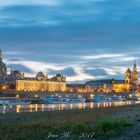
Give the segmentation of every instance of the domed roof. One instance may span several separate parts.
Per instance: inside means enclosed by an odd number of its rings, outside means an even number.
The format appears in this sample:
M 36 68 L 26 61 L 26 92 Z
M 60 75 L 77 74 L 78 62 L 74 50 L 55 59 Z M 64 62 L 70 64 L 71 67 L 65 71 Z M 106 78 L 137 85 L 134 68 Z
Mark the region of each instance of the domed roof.
M 128 68 L 126 72 L 129 73 L 131 73 L 131 70 Z
M 61 77 L 63 75 L 59 74 L 56 74 L 56 77 Z
M 37 73 L 36 77 L 45 77 L 44 73 L 40 71 L 40 72 Z
M 21 72 L 17 70 L 15 70 L 14 69 L 13 74 L 19 74 Z

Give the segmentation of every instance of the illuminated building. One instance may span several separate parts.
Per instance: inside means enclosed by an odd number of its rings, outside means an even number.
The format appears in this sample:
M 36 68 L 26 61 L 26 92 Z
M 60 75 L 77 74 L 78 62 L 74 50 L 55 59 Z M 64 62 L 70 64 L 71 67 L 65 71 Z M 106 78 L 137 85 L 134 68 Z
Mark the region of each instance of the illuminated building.
M 46 92 L 44 91 L 51 92 L 65 92 L 66 90 L 66 77 L 62 75 L 58 74 L 52 78 L 50 79 L 49 80 L 47 75 L 46 77 L 42 72 L 41 72 L 37 73 L 37 74 L 35 78 L 26 78 L 26 77 L 22 79 L 18 79 L 14 82 L 16 82 L 15 86 L 16 84 L 16 91 L 20 91 L 33 92 L 37 91 L 40 92 Z
M 28 92 L 33 91 L 46 92 L 44 91 L 51 92 L 65 92 L 66 90 L 66 77 L 60 74 L 58 74 L 55 76 L 49 79 L 47 75 L 44 75 L 44 73 L 40 72 L 37 73 L 36 77 L 30 78 L 32 77 L 25 77 L 24 73 L 22 73 L 19 71 L 15 70 L 13 71 L 11 70 L 10 74 L 7 74 L 7 68 L 5 63 L 3 63 L 2 58 L 2 52 L 0 49 L 0 89 L 5 90 L 7 89 L 7 84 L 10 90 L 11 89 L 16 89 L 16 91 L 24 91 Z
M 138 78 L 139 77 L 136 65 L 136 62 L 134 62 L 134 65 L 132 75 L 132 82 L 134 85 L 134 89 L 138 89 L 139 85 L 138 81 L 139 83 Z
M 7 69 L 6 65 L 3 61 L 3 55 L 1 49 L 0 52 L 0 89 L 2 90 L 6 90 L 7 88 L 7 80 L 6 82 L 7 74 Z
M 139 85 L 137 67 L 135 62 L 132 73 L 131 70 L 128 68 L 125 74 L 125 79 L 123 80 L 109 79 L 97 80 L 93 81 L 89 81 L 84 84 L 70 84 L 66 85 L 66 77 L 60 74 L 58 74 L 51 78 L 48 78 L 48 76 L 41 72 L 38 72 L 36 76 L 32 78 L 30 77 L 25 77 L 24 73 L 20 73 L 22 72 L 16 70 L 12 71 L 12 69 L 10 74 L 7 74 L 7 68 L 5 63 L 3 62 L 2 57 L 2 52 L 0 49 L 0 89 L 5 90 L 9 87 L 11 89 L 15 89 L 18 91 L 24 91 L 28 92 L 32 91 L 37 92 L 37 91 L 42 92 L 46 92 L 44 91 L 51 92 L 64 92 L 66 91 L 72 93 L 82 93 L 91 92 L 89 93 L 98 92 L 102 92 L 106 93 L 111 92 L 128 92 L 135 91 L 139 89 Z
M 100 80 L 90 81 L 86 82 L 86 91 L 89 92 L 108 92 L 111 91 L 109 92 L 113 91 L 113 87 L 112 82 L 113 84 L 114 79 L 102 79 L 104 80 Z
M 83 93 L 87 92 L 85 87 L 87 86 L 84 84 L 67 84 L 67 92 L 72 93 Z
M 110 79 L 100 80 L 90 81 L 86 82 L 86 91 L 89 92 L 106 92 L 104 93 L 113 92 L 128 92 L 135 91 L 139 89 L 138 82 L 138 74 L 136 66 L 136 63 L 134 63 L 133 71 L 131 72 L 132 71 L 128 68 L 125 74 L 125 80 L 120 80 Z

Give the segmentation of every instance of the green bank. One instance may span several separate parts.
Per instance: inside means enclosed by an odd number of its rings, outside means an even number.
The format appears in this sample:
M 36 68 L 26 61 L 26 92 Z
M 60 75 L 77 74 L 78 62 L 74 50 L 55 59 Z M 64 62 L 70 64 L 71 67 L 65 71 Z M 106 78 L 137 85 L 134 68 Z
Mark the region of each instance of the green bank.
M 32 140 L 61 139 L 69 139 L 100 139 L 129 139 L 133 140 L 138 138 L 140 134 L 139 130 L 140 126 L 140 105 L 132 105 L 130 106 L 117 107 L 105 108 L 93 109 L 71 110 L 58 111 L 48 112 L 26 113 L 14 114 L 16 113 L 6 114 L 0 114 L 0 140 Z

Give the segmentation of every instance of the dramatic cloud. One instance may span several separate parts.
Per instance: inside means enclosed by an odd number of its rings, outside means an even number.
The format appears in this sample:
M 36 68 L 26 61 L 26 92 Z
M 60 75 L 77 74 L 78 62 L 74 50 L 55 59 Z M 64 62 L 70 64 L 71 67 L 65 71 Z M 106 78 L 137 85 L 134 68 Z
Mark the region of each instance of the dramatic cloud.
M 50 76 L 59 73 L 66 75 L 69 82 L 84 82 L 87 80 L 105 78 L 110 78 L 114 77 L 119 78 L 124 78 L 125 71 L 128 67 L 132 68 L 135 59 L 137 62 L 139 72 L 139 68 L 140 52 L 140 4 L 138 0 L 117 0 L 69 0 L 71 1 L 63 0 L 4 0 L 0 2 L 0 44 L 1 48 L 4 52 L 4 59 L 9 68 L 17 69 L 25 72 L 27 76 L 35 76 L 38 71 L 42 71 Z

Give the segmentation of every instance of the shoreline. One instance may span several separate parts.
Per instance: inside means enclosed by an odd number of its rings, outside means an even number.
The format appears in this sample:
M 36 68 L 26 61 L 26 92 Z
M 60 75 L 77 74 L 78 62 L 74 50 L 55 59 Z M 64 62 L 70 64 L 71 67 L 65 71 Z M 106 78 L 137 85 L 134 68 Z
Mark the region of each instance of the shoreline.
M 0 117 L 0 130 L 2 135 L 2 136 L 7 135 L 11 135 L 12 136 L 14 140 L 16 140 L 16 136 L 18 139 L 23 137 L 22 135 L 14 136 L 18 133 L 24 133 L 24 137 L 25 135 L 28 140 L 32 139 L 31 133 L 32 134 L 36 135 L 36 131 L 41 132 L 41 134 L 37 137 L 39 138 L 43 136 L 44 138 L 47 132 L 49 126 L 51 129 L 55 129 L 57 127 L 61 129 L 59 130 L 62 130 L 62 126 L 70 128 L 69 127 L 74 125 L 83 123 L 87 125 L 91 125 L 95 126 L 96 122 L 104 120 L 110 120 L 108 121 L 117 120 L 127 120 L 128 122 L 132 124 L 132 126 L 130 127 L 124 127 L 121 135 L 118 135 L 114 137 L 112 137 L 112 139 L 121 140 L 125 139 L 130 140 L 136 139 L 139 135 L 140 121 L 140 104 L 136 104 L 134 105 L 123 106 L 104 108 L 87 109 L 73 110 L 69 110 L 57 111 L 45 112 L 17 113 L 18 114 L 14 113 L 1 114 Z M 3 132 L 1 129 L 4 127 L 7 131 L 7 129 L 10 130 L 9 133 L 5 131 Z M 11 129 L 14 129 L 12 134 Z M 27 130 L 24 129 L 26 128 Z
M 93 109 L 106 108 L 104 109 L 108 108 L 117 107 L 121 106 L 120 107 L 132 105 L 140 104 L 140 101 L 121 101 L 117 102 L 101 102 L 79 103 L 63 104 L 37 104 L 21 105 L 12 105 L 4 106 L 0 106 L 0 110 L 1 110 L 0 114 L 13 113 L 20 113 L 25 112 L 29 113 L 34 112 L 50 112 L 55 111 L 72 110 L 76 110 L 89 109 Z

